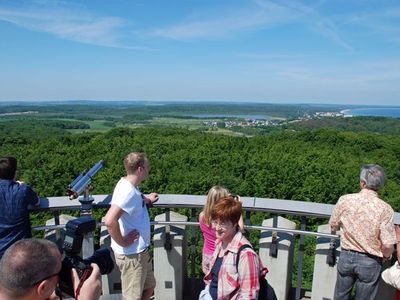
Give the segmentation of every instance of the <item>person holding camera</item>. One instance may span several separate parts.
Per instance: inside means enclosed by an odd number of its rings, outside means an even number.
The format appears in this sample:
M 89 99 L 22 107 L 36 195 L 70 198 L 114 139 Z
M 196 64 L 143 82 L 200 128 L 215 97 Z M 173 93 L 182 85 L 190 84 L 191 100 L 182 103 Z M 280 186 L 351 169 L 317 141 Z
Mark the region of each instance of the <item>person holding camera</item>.
M 0 300 L 35 300 L 58 299 L 55 293 L 59 280 L 58 275 L 62 268 L 62 256 L 56 244 L 50 241 L 43 239 L 31 239 L 23 239 L 18 241 L 8 248 L 0 261 Z M 99 268 L 96 264 L 91 264 L 92 271 L 89 277 L 81 283 L 76 270 L 72 268 L 72 280 L 76 297 L 75 299 L 82 300 L 99 300 L 101 293 L 101 276 Z
M 390 205 L 379 198 L 378 191 L 384 186 L 385 176 L 384 169 L 378 165 L 370 164 L 362 167 L 359 182 L 361 190 L 359 193 L 344 195 L 338 200 L 330 219 L 330 224 L 333 231 L 342 230 L 340 241 L 341 245 L 341 251 L 337 267 L 337 278 L 334 295 L 334 299 L 350 299 L 352 293 L 353 285 L 356 284 L 356 299 L 375 299 L 377 292 L 380 274 L 383 261 L 391 258 L 394 246 L 397 242 L 394 224 L 394 212 Z
M 105 224 L 111 237 L 111 246 L 114 252 L 117 265 L 121 272 L 122 294 L 124 299 L 135 300 L 143 300 L 150 299 L 153 293 L 156 283 L 153 270 L 152 259 L 149 252 L 150 240 L 150 220 L 147 207 L 151 205 L 158 200 L 158 193 L 152 193 L 148 196 L 143 195 L 139 189 L 139 185 L 148 178 L 150 167 L 149 161 L 145 153 L 133 152 L 127 155 L 124 160 L 124 165 L 127 175 L 119 180 L 114 190 L 111 202 L 111 206 L 105 217 Z
M 29 212 L 28 208 L 30 205 L 35 206 L 39 206 L 40 200 L 38 196 L 29 185 L 27 185 L 20 181 L 16 181 L 17 165 L 17 161 L 15 157 L 4 157 L 0 159 L 0 258 L 2 257 L 7 248 L 20 239 L 32 237 L 29 216 Z

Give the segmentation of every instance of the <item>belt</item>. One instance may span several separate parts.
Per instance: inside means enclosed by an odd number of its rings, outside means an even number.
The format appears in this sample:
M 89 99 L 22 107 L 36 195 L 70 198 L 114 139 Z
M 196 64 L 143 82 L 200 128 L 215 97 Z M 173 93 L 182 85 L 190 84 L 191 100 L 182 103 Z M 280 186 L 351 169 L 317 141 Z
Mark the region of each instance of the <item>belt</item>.
M 137 254 L 143 254 L 149 251 L 150 247 L 149 246 L 147 247 L 142 251 Z
M 348 249 L 343 249 L 343 248 L 340 250 L 347 252 L 355 253 L 358 254 L 363 255 L 376 260 L 381 262 L 382 261 L 382 257 L 380 257 L 373 255 L 369 253 L 362 252 Z

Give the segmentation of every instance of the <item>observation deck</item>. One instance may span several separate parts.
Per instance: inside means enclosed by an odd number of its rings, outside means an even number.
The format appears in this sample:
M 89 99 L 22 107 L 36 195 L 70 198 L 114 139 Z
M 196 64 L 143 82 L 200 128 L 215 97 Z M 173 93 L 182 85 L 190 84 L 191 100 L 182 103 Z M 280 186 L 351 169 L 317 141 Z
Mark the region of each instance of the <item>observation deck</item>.
M 241 197 L 244 212 L 245 228 L 250 232 L 251 240 L 257 239 L 259 244 L 252 243 L 269 271 L 266 278 L 276 291 L 279 300 L 288 299 L 333 299 L 333 289 L 336 279 L 336 262 L 340 253 L 339 236 L 331 234 L 329 225 L 326 225 L 335 205 L 290 200 L 247 197 Z M 198 294 L 203 287 L 201 267 L 201 248 L 197 246 L 203 242 L 198 227 L 198 217 L 207 196 L 164 194 L 160 194 L 159 201 L 148 211 L 154 216 L 153 209 L 157 216 L 152 219 L 152 243 L 154 255 L 154 270 L 157 282 L 154 299 L 163 300 L 198 299 Z M 33 227 L 33 230 L 55 230 L 54 236 L 59 243 L 63 237 L 62 232 L 64 226 L 62 212 L 82 209 L 79 200 L 71 200 L 66 196 L 42 198 L 40 206 L 31 210 L 37 212 L 52 212 L 54 225 L 39 226 Z M 113 280 L 103 275 L 103 299 L 121 299 L 117 275 Z M 93 195 L 93 211 L 109 207 L 112 195 Z M 381 281 L 376 299 L 394 299 L 395 290 Z M 103 222 L 98 222 L 97 227 L 101 228 L 100 241 L 95 242 L 106 246 L 110 243 Z M 84 244 L 83 254 L 93 252 L 93 245 Z M 395 212 L 395 224 L 400 224 L 400 214 Z M 333 252 L 335 256 L 329 265 L 327 258 Z M 387 263 L 384 268 L 391 264 Z

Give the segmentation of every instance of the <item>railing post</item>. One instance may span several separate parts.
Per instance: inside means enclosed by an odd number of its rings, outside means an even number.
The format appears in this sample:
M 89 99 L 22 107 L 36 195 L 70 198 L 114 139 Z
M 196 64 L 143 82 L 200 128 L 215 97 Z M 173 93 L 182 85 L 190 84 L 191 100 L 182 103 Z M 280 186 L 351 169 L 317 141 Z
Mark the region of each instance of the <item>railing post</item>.
M 191 227 L 191 275 L 190 279 L 191 285 L 191 293 L 192 299 L 196 299 L 195 291 L 196 293 L 195 285 L 196 287 L 196 279 L 195 275 L 196 271 L 196 263 L 195 259 L 196 255 L 196 244 L 197 246 L 196 237 L 196 230 L 192 225 Z M 198 220 L 198 217 L 196 213 L 196 209 L 192 208 L 191 211 L 191 221 L 194 221 L 193 222 Z
M 55 230 L 55 237 L 57 245 L 59 242 L 60 244 L 60 246 L 63 242 L 64 237 L 61 234 L 61 230 Z M 60 225 L 60 215 L 59 211 L 55 211 L 53 212 L 54 220 L 54 225 Z
M 277 232 L 276 231 L 272 231 L 271 241 L 270 246 L 269 252 L 269 256 L 276 258 L 277 258 L 278 254 L 277 236 Z M 278 227 L 278 215 L 274 214 L 273 215 L 273 227 L 276 228 Z
M 303 265 L 304 254 L 305 246 L 305 240 L 304 235 L 301 234 L 299 240 L 298 261 L 297 280 L 297 284 L 295 298 L 296 300 L 300 300 L 301 298 L 302 283 Z M 303 231 L 305 231 L 306 227 L 306 217 L 302 216 L 301 219 L 301 228 L 299 228 Z
M 170 251 L 172 249 L 171 240 L 170 229 L 170 225 L 165 225 L 164 229 L 165 231 L 165 235 L 164 248 L 166 251 Z M 170 210 L 171 209 L 167 208 L 165 210 L 165 219 L 166 221 L 170 221 Z
M 251 225 L 251 219 L 250 221 L 251 212 L 247 210 L 245 212 L 245 219 L 244 221 L 245 225 Z
M 266 277 L 268 281 L 274 289 L 278 299 L 287 299 L 290 291 L 292 274 L 294 243 L 294 236 L 290 233 L 262 230 L 259 243 L 260 243 L 259 256 L 270 272 Z M 266 226 L 276 228 L 296 229 L 296 225 L 295 223 L 282 217 L 276 215 L 271 218 L 263 221 L 262 226 Z M 276 256 L 271 256 L 271 246 L 274 244 Z
M 102 276 L 102 289 L 103 295 L 118 294 L 122 292 L 121 279 L 121 274 L 119 268 L 115 265 L 114 268 L 111 273 Z M 105 225 L 103 225 L 100 232 L 100 247 L 107 248 L 111 249 L 111 237 Z M 115 256 L 113 251 L 110 251 L 113 260 L 115 264 Z M 105 217 L 102 217 L 102 223 L 104 224 L 105 220 Z
M 333 299 L 335 285 L 336 281 L 337 273 L 337 265 L 336 263 L 338 255 L 332 255 L 331 260 L 327 261 L 330 250 L 331 239 L 324 237 L 318 237 L 316 243 L 316 247 L 314 265 L 312 288 L 312 293 L 311 300 L 326 299 Z M 325 233 L 331 233 L 331 228 L 329 224 L 318 226 L 318 232 Z M 338 240 L 337 240 L 335 249 L 333 251 L 337 252 Z
M 157 284 L 155 290 L 155 297 L 157 300 L 168 299 L 174 299 L 179 300 L 183 298 L 184 279 L 186 271 L 186 242 L 185 225 L 155 225 L 154 230 L 154 273 Z M 171 222 L 176 221 L 187 221 L 187 217 L 174 212 L 169 212 Z M 165 226 L 169 226 L 170 230 L 169 235 L 170 236 L 171 250 L 168 250 L 164 248 L 166 236 Z M 155 221 L 166 221 L 167 215 L 165 214 L 160 214 L 155 217 Z

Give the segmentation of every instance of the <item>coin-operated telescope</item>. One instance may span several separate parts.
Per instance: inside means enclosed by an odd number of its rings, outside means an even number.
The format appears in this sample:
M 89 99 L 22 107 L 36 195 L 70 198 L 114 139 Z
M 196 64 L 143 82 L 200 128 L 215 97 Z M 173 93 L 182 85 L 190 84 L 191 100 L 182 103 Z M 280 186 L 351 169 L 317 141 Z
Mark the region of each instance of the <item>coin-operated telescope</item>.
M 92 209 L 92 203 L 95 199 L 89 195 L 89 192 L 92 188 L 91 183 L 93 178 L 99 170 L 103 168 L 104 164 L 104 160 L 101 160 L 97 163 L 85 174 L 86 170 L 81 173 L 68 187 L 68 195 L 70 200 L 78 199 L 81 204 L 81 215 L 91 215 Z M 80 196 L 83 192 L 84 196 Z

